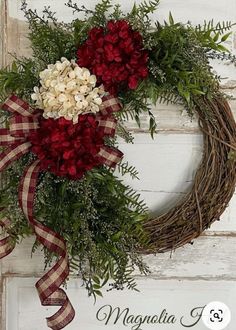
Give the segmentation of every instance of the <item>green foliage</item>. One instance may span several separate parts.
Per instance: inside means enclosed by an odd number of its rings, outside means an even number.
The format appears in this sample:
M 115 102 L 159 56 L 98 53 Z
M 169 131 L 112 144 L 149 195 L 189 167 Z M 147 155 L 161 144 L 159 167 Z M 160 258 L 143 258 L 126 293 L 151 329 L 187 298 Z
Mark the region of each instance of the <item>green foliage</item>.
M 113 11 L 109 16 L 110 20 L 111 19 L 117 20 L 125 18 L 125 16 L 121 9 L 121 5 L 119 4 L 115 4 L 113 7 Z
M 117 124 L 116 132 L 117 136 L 118 136 L 125 140 L 126 143 L 133 143 L 134 138 L 131 132 L 128 131 L 123 124 L 122 121 L 119 121 Z
M 29 101 L 30 99 L 30 95 L 32 91 L 34 86 L 38 85 L 39 81 L 39 74 L 41 67 L 40 62 L 38 62 L 33 59 L 22 58 L 20 59 L 15 59 L 9 67 L 5 68 L 0 70 L 0 99 L 2 103 L 5 100 L 9 94 L 16 93 L 19 97 L 23 97 Z
M 135 2 L 131 11 L 128 15 L 129 20 L 132 21 L 132 20 L 135 21 L 135 20 L 139 21 L 146 21 L 150 22 L 150 20 L 149 15 L 154 12 L 157 8 L 159 4 L 160 0 L 154 0 L 150 1 L 145 1 L 141 2 L 138 6 Z M 150 23 L 149 26 L 150 28 Z
M 75 38 L 75 42 L 77 46 L 81 45 L 87 38 L 89 30 L 93 27 L 91 22 L 89 19 L 85 22 L 82 20 L 76 19 L 73 23 L 74 34 Z
M 87 9 L 84 5 L 80 6 L 79 6 L 71 0 L 70 0 L 65 4 L 70 8 L 72 8 L 74 13 L 79 13 L 83 12 L 85 14 L 86 20 L 82 19 L 77 19 L 73 22 L 73 26 L 75 39 L 76 46 L 77 45 L 81 44 L 84 40 L 86 40 L 88 32 L 91 28 L 98 26 L 105 26 L 107 22 L 107 18 L 106 15 L 109 10 L 109 9 L 113 7 L 110 0 L 103 0 L 96 5 L 94 10 Z M 115 6 L 115 9 L 113 15 L 117 16 L 120 12 L 119 10 L 119 6 Z
M 138 172 L 134 166 L 130 166 L 128 162 L 126 160 L 126 162 L 118 164 L 117 168 L 119 173 L 121 173 L 122 176 L 126 176 L 124 175 L 129 174 L 132 178 L 133 179 L 139 179 L 138 174 Z
M 97 26 L 105 26 L 107 22 L 107 18 L 106 15 L 109 9 L 113 7 L 112 3 L 111 5 L 111 0 L 100 0 L 102 1 L 97 4 L 96 4 L 94 12 L 92 19 L 94 25 Z
M 229 51 L 221 44 L 224 43 L 231 36 L 232 32 L 229 32 L 225 33 L 225 31 L 227 31 L 231 29 L 233 25 L 229 22 L 218 23 L 215 27 L 213 21 L 209 21 L 211 22 L 205 22 L 204 26 L 202 28 L 198 26 L 195 28 L 196 35 L 202 46 L 208 49 L 219 51 L 224 51 L 222 52 Z
M 54 63 L 62 57 L 65 57 L 69 59 L 74 58 L 76 50 L 74 36 L 71 25 L 66 24 L 58 22 L 55 16 L 55 13 L 50 10 L 50 7 L 45 7 L 42 17 L 38 15 L 37 11 L 28 8 L 26 0 L 22 0 L 22 10 L 29 23 L 29 27 L 30 31 L 29 38 L 31 42 L 33 52 L 33 56 L 39 60 L 47 64 Z
M 170 14 L 169 23 L 165 22 L 164 26 L 157 25 L 157 29 L 153 34 L 153 49 L 150 55 L 151 60 L 150 63 L 152 75 L 152 82 L 157 85 L 156 90 L 160 85 L 160 99 L 165 94 L 169 101 L 182 99 L 182 103 L 187 105 L 190 113 L 194 110 L 194 98 L 200 95 L 204 95 L 209 96 L 215 93 L 219 89 L 218 79 L 212 71 L 208 61 L 207 52 L 210 47 L 220 50 L 218 39 L 214 38 L 210 39 L 209 34 L 205 35 L 198 32 L 189 25 L 185 25 L 178 23 L 174 23 L 173 17 Z M 159 67 L 163 75 L 159 77 L 155 72 L 155 67 Z
M 152 138 L 154 134 L 157 126 L 155 118 L 152 112 L 152 108 L 150 102 L 150 90 L 146 87 L 149 83 L 148 78 L 140 83 L 138 87 L 134 90 L 130 90 L 119 97 L 124 105 L 123 110 L 119 114 L 119 118 L 122 120 L 128 120 L 130 119 L 135 120 L 140 128 L 140 115 L 145 112 L 149 118 L 149 128 Z
M 150 13 L 151 15 L 157 8 L 159 4 L 160 0 L 154 0 L 150 1 L 144 1 L 142 2 L 138 5 L 135 3 L 130 13 L 126 17 L 135 30 L 137 30 L 141 33 L 144 40 L 145 48 L 147 49 L 151 49 L 152 42 L 152 38 L 151 37 L 150 32 L 152 25 L 152 21 L 150 17 Z
M 233 27 L 236 23 L 232 23 L 231 21 L 227 21 L 219 22 L 216 24 L 215 24 L 213 19 L 209 21 L 207 21 L 205 20 L 203 25 L 197 25 L 195 29 L 198 33 L 208 33 L 209 31 L 212 33 L 218 33 L 222 34 L 228 31 L 231 31 Z
M 121 180 L 116 177 L 114 173 L 104 167 L 90 171 L 82 180 L 75 181 L 59 178 L 49 173 L 42 173 L 39 179 L 35 204 L 35 217 L 49 227 L 56 231 L 66 239 L 71 263 L 71 269 L 82 277 L 90 295 L 100 295 L 100 288 L 105 285 L 104 279 L 113 280 L 114 287 L 126 287 L 131 288 L 135 285 L 129 271 L 137 267 L 145 274 L 147 270 L 140 257 L 136 252 L 140 246 L 147 244 L 147 239 L 141 225 L 147 218 L 147 208 L 136 192 L 130 187 L 123 184 Z M 32 233 L 18 205 L 17 196 L 19 181 L 24 169 L 33 159 L 30 154 L 17 161 L 5 174 L 9 182 L 0 190 L 0 206 L 4 208 L 4 214 L 11 220 L 12 226 L 8 231 L 14 242 Z M 137 173 L 134 168 L 124 164 L 120 169 L 125 173 L 129 173 L 135 178 Z M 47 265 L 51 264 L 54 257 L 45 250 L 45 260 Z M 39 246 L 34 245 L 34 250 Z
M 160 0 L 148 0 L 150 1 L 145 1 L 141 2 L 139 6 L 138 7 L 139 14 L 147 17 L 150 14 L 155 12 L 160 2 Z

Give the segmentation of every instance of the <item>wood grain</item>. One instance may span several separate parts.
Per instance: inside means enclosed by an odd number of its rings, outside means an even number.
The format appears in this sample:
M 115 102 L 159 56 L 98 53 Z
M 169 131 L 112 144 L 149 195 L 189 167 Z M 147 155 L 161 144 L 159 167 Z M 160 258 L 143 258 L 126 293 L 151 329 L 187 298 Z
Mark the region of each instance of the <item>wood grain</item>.
M 236 252 L 236 241 L 235 237 L 227 236 L 210 236 L 204 237 L 197 238 L 193 245 L 190 244 L 176 250 L 173 254 L 168 253 L 146 256 L 144 259 L 148 265 L 151 271 L 150 278 L 156 278 L 160 279 L 167 278 L 173 279 L 174 278 L 190 279 L 194 280 L 198 279 L 211 280 L 236 280 L 236 260 L 235 256 Z M 31 260 L 31 251 L 33 238 L 28 238 L 15 249 L 12 254 L 5 258 L 2 262 L 2 273 L 6 276 L 28 276 L 39 276 L 44 273 L 43 260 L 43 254 L 38 250 Z
M 236 285 L 234 281 L 210 281 L 196 280 L 195 282 L 187 280 L 158 280 L 150 279 L 138 279 L 138 286 L 141 292 L 127 291 L 113 291 L 108 293 L 104 290 L 104 297 L 100 299 L 94 304 L 93 298 L 88 298 L 86 291 L 81 285 L 81 281 L 73 280 L 69 281 L 67 292 L 77 312 L 75 319 L 66 329 L 71 330 L 85 329 L 88 330 L 99 330 L 103 329 L 114 330 L 131 330 L 132 324 L 122 325 L 122 318 L 114 326 L 114 315 L 106 326 L 104 321 L 100 321 L 96 319 L 96 315 L 100 308 L 106 305 L 111 305 L 113 308 L 120 307 L 121 311 L 125 308 L 129 308 L 130 314 L 139 315 L 159 315 L 164 308 L 169 315 L 175 315 L 176 321 L 174 324 L 147 324 L 143 325 L 138 329 L 149 330 L 155 329 L 166 330 L 181 330 L 185 329 L 179 322 L 181 317 L 183 317 L 183 324 L 188 325 L 193 324 L 196 319 L 190 317 L 190 313 L 193 308 L 197 307 L 204 306 L 211 301 L 221 301 L 227 304 L 231 310 L 232 316 L 231 324 L 227 328 L 227 330 L 234 330 L 236 321 L 235 297 L 236 293 Z M 8 288 L 8 300 L 6 306 L 8 312 L 7 323 L 7 328 L 1 330 L 46 330 L 45 317 L 51 315 L 53 308 L 41 308 L 34 286 L 36 279 L 24 278 L 8 278 L 5 283 Z M 207 330 L 201 320 L 192 328 L 196 330 Z M 101 311 L 99 319 L 101 320 L 104 315 Z M 102 312 L 109 312 L 106 307 Z

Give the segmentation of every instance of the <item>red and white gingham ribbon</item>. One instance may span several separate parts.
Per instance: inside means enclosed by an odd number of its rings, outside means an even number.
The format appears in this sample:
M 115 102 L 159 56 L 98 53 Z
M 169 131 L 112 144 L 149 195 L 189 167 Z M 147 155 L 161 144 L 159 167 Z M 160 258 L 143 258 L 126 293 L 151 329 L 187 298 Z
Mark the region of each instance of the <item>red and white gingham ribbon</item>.
M 6 256 L 12 252 L 14 248 L 14 245 L 11 240 L 9 236 L 8 236 L 1 240 L 0 241 L 0 259 L 4 258 Z M 8 229 L 10 226 L 10 221 L 6 218 L 4 218 L 0 220 L 0 226 L 6 229 Z
M 106 135 L 109 136 L 113 137 L 115 135 L 115 131 L 117 123 L 117 120 L 111 115 L 115 112 L 117 112 L 121 110 L 121 105 L 118 99 L 110 95 L 103 97 L 102 109 L 101 110 L 97 116 L 98 122 L 99 122 L 99 126 L 103 128 Z M 115 167 L 117 164 L 121 159 L 123 157 L 123 153 L 119 150 L 117 148 L 113 148 L 108 146 L 102 146 L 97 156 L 101 161 L 104 164 L 110 167 Z
M 60 289 L 60 287 L 65 281 L 69 275 L 69 264 L 66 249 L 66 244 L 63 238 L 59 235 L 34 219 L 33 213 L 33 209 L 38 176 L 40 172 L 40 161 L 36 159 L 26 170 L 21 180 L 19 192 L 19 203 L 26 217 L 33 228 L 37 238 L 49 251 L 53 252 L 59 256 L 59 260 L 57 262 L 36 284 L 36 286 L 42 305 L 47 306 L 62 306 L 57 313 L 47 319 L 47 323 L 48 327 L 54 330 L 58 330 L 62 329 L 72 321 L 75 315 L 75 312 L 64 290 Z
M 59 235 L 34 219 L 33 214 L 34 199 L 38 175 L 40 172 L 40 161 L 36 160 L 26 170 L 21 180 L 19 191 L 19 203 L 25 215 L 33 229 L 38 240 L 50 251 L 58 255 L 59 259 L 56 263 L 36 284 L 36 285 L 42 305 L 53 306 L 61 306 L 58 312 L 47 319 L 48 327 L 54 330 L 59 330 L 63 328 L 71 322 L 75 316 L 75 312 L 65 292 L 60 287 L 67 278 L 69 274 L 69 266 L 68 257 L 66 251 L 66 243 Z M 40 113 L 31 110 L 28 104 L 13 95 L 3 104 L 3 109 L 10 111 L 13 115 L 10 119 L 10 126 L 9 130 L 5 129 L 0 129 L 0 145 L 9 146 L 0 156 L 0 171 L 4 170 L 5 168 L 30 150 L 31 144 L 27 140 L 27 136 L 31 130 L 38 130 L 38 117 Z M 8 237 L 0 241 L 0 259 L 9 254 L 14 248 L 10 242 L 10 238 Z M 7 222 L 1 224 L 6 227 Z
M 58 330 L 62 329 L 72 321 L 75 315 L 75 312 L 65 292 L 60 287 L 65 281 L 69 275 L 69 264 L 65 240 L 55 232 L 34 219 L 34 202 L 38 176 L 40 172 L 40 160 L 36 160 L 26 169 L 21 180 L 19 190 L 19 203 L 25 215 L 33 229 L 38 241 L 50 251 L 56 254 L 59 258 L 55 265 L 36 283 L 36 286 L 42 305 L 49 306 L 62 306 L 53 316 L 47 318 L 48 327 L 54 330 Z M 13 115 L 10 119 L 10 129 L 0 129 L 0 146 L 9 146 L 0 156 L 0 172 L 31 149 L 31 144 L 27 141 L 27 137 L 30 132 L 39 128 L 38 121 L 41 112 L 30 108 L 28 104 L 13 94 L 2 106 L 3 109 L 12 113 Z M 121 106 L 118 100 L 109 95 L 104 97 L 102 108 L 97 117 L 99 124 L 104 130 L 104 134 L 108 136 L 115 136 L 116 120 L 111 114 L 120 110 Z M 107 146 L 102 147 L 97 155 L 101 160 L 102 163 L 108 166 L 114 166 L 119 162 L 123 155 L 118 149 Z M 0 241 L 0 259 L 9 254 L 14 248 L 8 236 Z M 8 227 L 10 222 L 5 219 L 0 221 L 0 226 Z

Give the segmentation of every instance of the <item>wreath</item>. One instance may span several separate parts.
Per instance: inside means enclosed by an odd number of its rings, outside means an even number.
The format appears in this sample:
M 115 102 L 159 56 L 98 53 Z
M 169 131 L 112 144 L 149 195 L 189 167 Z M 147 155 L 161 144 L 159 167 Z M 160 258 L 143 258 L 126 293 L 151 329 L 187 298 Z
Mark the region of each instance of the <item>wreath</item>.
M 0 222 L 4 235 L 0 243 L 0 259 L 9 254 L 24 237 L 34 234 L 36 238 L 32 250 L 42 247 L 45 257 L 45 265 L 50 269 L 36 284 L 42 305 L 60 306 L 59 310 L 47 320 L 48 327 L 55 330 L 62 329 L 73 320 L 75 312 L 62 286 L 68 278 L 70 271 L 82 278 L 89 295 L 102 296 L 101 289 L 109 282 L 109 289 L 137 289 L 132 273 L 137 267 L 143 275 L 149 271 L 142 259 L 142 254 L 161 252 L 174 249 L 193 240 L 221 216 L 234 192 L 236 180 L 235 164 L 236 138 L 236 125 L 226 97 L 220 90 L 219 84 L 220 80 L 211 67 L 211 59 L 227 60 L 236 65 L 236 58 L 228 52 L 224 44 L 231 34 L 232 23 L 226 22 L 216 24 L 212 21 L 201 26 L 174 22 L 172 15 L 162 24 L 151 21 L 150 16 L 157 8 L 159 0 L 146 1 L 133 7 L 130 13 L 124 14 L 119 5 L 112 5 L 110 0 L 103 0 L 92 10 L 68 0 L 67 4 L 78 17 L 68 24 L 59 21 L 49 7 L 45 7 L 42 18 L 23 1 L 22 9 L 28 21 L 33 54 L 31 58 L 15 58 L 10 66 L 0 70 L 0 90 L 2 127 L 0 131 L 0 169 L 3 173 L 0 200 Z M 132 136 L 125 126 L 125 121 L 131 117 L 140 125 L 139 116 L 144 113 L 149 117 L 150 134 L 153 138 L 157 126 L 151 107 L 158 102 L 177 103 L 183 106 L 191 117 L 197 116 L 204 139 L 204 151 L 201 164 L 196 173 L 191 192 L 173 209 L 155 219 L 151 217 L 145 204 L 134 190 L 122 181 L 122 176 L 129 174 L 134 179 L 138 177 L 136 169 L 123 159 L 123 154 L 118 148 L 118 137 L 129 143 L 133 142 Z

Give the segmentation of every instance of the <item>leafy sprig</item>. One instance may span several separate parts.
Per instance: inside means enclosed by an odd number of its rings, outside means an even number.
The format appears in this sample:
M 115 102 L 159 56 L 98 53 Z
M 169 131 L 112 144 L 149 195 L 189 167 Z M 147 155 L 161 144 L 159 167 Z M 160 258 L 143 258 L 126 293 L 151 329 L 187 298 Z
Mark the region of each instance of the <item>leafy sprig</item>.
M 196 26 L 195 30 L 199 33 L 207 33 L 211 32 L 212 33 L 218 33 L 222 34 L 228 31 L 232 31 L 232 29 L 236 24 L 236 23 L 232 23 L 231 21 L 226 21 L 215 23 L 213 19 L 209 21 L 207 21 L 205 20 L 203 25 L 199 24 Z
M 121 179 L 117 178 L 113 172 L 105 168 L 91 170 L 82 180 L 72 181 L 65 178 L 59 178 L 49 173 L 42 173 L 39 179 L 34 209 L 36 218 L 41 221 L 47 226 L 55 230 L 66 239 L 69 254 L 73 271 L 82 277 L 90 295 L 100 295 L 100 288 L 105 285 L 104 279 L 108 278 L 116 286 L 122 284 L 131 288 L 132 284 L 131 277 L 127 277 L 128 270 L 138 267 L 140 271 L 145 273 L 146 269 L 141 257 L 136 252 L 139 247 L 147 244 L 147 239 L 141 224 L 148 218 L 146 205 L 137 193 L 130 187 L 123 184 Z M 0 190 L 0 205 L 4 213 L 11 221 L 12 225 L 8 232 L 14 242 L 18 242 L 22 237 L 26 237 L 32 233 L 18 204 L 17 194 L 19 182 L 25 167 L 32 162 L 32 155 L 28 154 L 14 164 L 4 173 L 8 179 L 7 184 Z M 124 164 L 121 168 L 122 172 L 129 173 L 135 178 L 137 173 L 133 167 Z M 55 256 L 44 249 L 46 266 L 50 266 Z M 37 243 L 33 250 L 40 247 Z
M 28 7 L 26 0 L 23 0 L 21 8 L 23 12 L 29 23 L 29 30 L 30 28 L 29 38 L 31 42 L 34 57 L 41 62 L 43 62 L 46 64 L 54 63 L 62 57 L 66 57 L 69 59 L 74 58 L 76 50 L 74 35 L 72 31 L 72 24 L 59 23 L 55 16 L 55 13 L 51 11 L 50 7 L 45 7 L 43 11 L 43 15 L 42 17 L 38 14 L 36 10 L 33 10 Z
M 93 15 L 94 13 L 94 11 L 85 7 L 84 5 L 78 6 L 79 5 L 71 0 L 68 0 L 65 4 L 67 7 L 72 9 L 74 14 L 77 12 L 78 13 L 82 13 L 87 17 L 89 15 Z
M 135 167 L 130 165 L 129 165 L 128 161 L 124 161 L 126 162 L 123 162 L 119 164 L 118 163 L 117 169 L 119 173 L 121 173 L 122 176 L 126 176 L 124 175 L 128 174 L 130 175 L 132 179 L 139 179 L 139 174 Z
M 34 59 L 22 58 L 18 58 L 20 59 L 15 58 L 11 64 L 7 67 L 0 70 L 0 98 L 1 102 L 5 101 L 5 100 L 9 94 L 16 93 L 20 97 L 24 98 L 30 102 L 30 96 L 34 86 L 38 85 L 39 81 L 39 73 L 43 66 L 40 62 Z
M 169 20 L 162 25 L 158 22 L 154 25 L 150 16 L 157 8 L 160 0 L 145 1 L 134 5 L 130 13 L 124 14 L 119 5 L 112 5 L 111 0 L 101 0 L 93 10 L 70 0 L 65 4 L 77 14 L 85 14 L 85 19 L 77 18 L 70 24 L 59 23 L 50 7 L 45 7 L 42 18 L 36 11 L 29 9 L 25 0 L 21 6 L 29 22 L 30 32 L 29 37 L 32 43 L 35 61 L 46 64 L 55 62 L 62 56 L 72 58 L 76 56 L 76 47 L 85 41 L 91 28 L 97 26 L 105 26 L 109 19 L 127 19 L 132 26 L 141 33 L 143 37 L 144 47 L 150 51 L 149 68 L 149 78 L 139 84 L 137 91 L 130 91 L 119 95 L 124 104 L 124 110 L 121 115 L 121 119 L 134 118 L 139 125 L 141 113 L 146 113 L 149 117 L 149 123 L 151 134 L 156 132 L 156 122 L 150 107 L 150 101 L 154 103 L 166 101 L 180 104 L 189 109 L 190 115 L 194 110 L 194 98 L 200 95 L 212 97 L 219 87 L 219 77 L 215 76 L 208 61 L 212 58 L 212 50 L 220 57 L 221 52 L 226 53 L 224 42 L 230 37 L 230 31 L 235 24 L 228 21 L 215 24 L 213 20 L 195 27 L 190 24 L 175 23 L 173 16 L 169 13 Z M 29 84 L 24 92 L 28 97 L 29 91 L 33 86 Z M 3 85 L 0 81 L 0 91 Z

